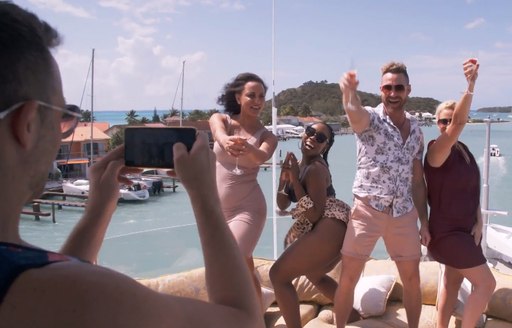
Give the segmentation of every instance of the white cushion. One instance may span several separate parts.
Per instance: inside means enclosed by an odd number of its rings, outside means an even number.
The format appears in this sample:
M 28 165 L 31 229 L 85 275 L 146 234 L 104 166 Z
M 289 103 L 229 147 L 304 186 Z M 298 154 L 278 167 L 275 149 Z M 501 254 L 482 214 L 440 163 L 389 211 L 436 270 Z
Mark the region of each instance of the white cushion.
M 353 306 L 363 318 L 382 315 L 385 311 L 388 298 L 396 281 L 396 277 L 393 275 L 374 275 L 370 276 L 364 276 L 360 278 L 355 288 Z
M 274 290 L 271 289 L 263 286 L 261 286 L 262 302 L 262 307 L 265 312 L 268 308 L 269 308 L 271 304 L 275 302 L 276 299 L 275 298 Z

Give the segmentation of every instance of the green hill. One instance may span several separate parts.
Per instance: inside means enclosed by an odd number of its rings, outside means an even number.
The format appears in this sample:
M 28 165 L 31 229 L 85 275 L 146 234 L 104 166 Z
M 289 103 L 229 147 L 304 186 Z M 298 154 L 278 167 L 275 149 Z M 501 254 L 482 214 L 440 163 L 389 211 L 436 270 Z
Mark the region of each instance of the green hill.
M 512 106 L 507 106 L 509 107 L 487 107 L 478 109 L 477 112 L 481 112 L 498 113 L 511 113 L 512 111 Z
M 277 94 L 275 100 L 278 116 L 290 115 L 295 116 L 319 116 L 326 120 L 330 120 L 341 121 L 341 116 L 345 114 L 342 103 L 342 95 L 338 83 L 328 83 L 324 81 L 317 82 L 309 81 L 296 88 L 292 88 L 284 90 Z M 440 101 L 432 98 L 415 97 L 411 97 L 406 104 L 406 110 L 410 112 L 428 112 L 433 114 Z M 359 91 L 357 91 L 363 105 L 373 107 L 377 105 L 381 102 L 380 95 Z M 262 119 L 266 124 L 271 122 L 271 100 L 269 100 L 262 115 Z

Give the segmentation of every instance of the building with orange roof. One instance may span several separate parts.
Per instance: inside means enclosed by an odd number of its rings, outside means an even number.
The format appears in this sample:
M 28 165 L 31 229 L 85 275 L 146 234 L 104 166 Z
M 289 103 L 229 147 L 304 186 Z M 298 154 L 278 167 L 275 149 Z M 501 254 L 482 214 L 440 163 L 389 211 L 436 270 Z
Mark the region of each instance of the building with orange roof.
M 91 160 L 95 161 L 106 153 L 108 149 L 108 145 L 110 138 L 105 132 L 109 127 L 109 123 L 103 122 L 80 122 L 72 135 L 62 140 L 58 155 L 55 162 L 65 178 L 76 177 L 81 177 L 85 176 L 86 169 Z M 92 149 L 92 157 L 91 154 L 91 147 Z

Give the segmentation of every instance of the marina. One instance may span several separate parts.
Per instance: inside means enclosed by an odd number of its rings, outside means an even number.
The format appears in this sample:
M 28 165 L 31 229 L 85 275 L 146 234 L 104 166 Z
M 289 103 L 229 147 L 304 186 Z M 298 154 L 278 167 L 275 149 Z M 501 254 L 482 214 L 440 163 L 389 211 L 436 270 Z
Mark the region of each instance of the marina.
M 151 197 L 142 203 L 119 203 L 108 230 L 99 258 L 99 264 L 115 269 L 133 277 L 155 277 L 160 275 L 184 271 L 202 266 L 202 255 L 192 210 L 185 189 L 178 187 L 175 192 L 164 186 L 164 192 Z M 502 156 L 489 158 L 489 208 L 507 212 L 508 216 L 494 215 L 489 217 L 491 223 L 512 227 L 510 195 L 512 195 L 512 182 L 510 157 L 512 146 L 508 141 L 512 132 L 512 123 L 492 124 L 491 143 L 500 145 Z M 23 215 L 21 221 L 21 234 L 27 241 L 57 251 L 83 212 L 82 208 L 66 207 L 56 211 L 57 220 L 55 224 L 48 220 L 35 221 L 33 215 Z M 274 253 L 280 254 L 283 250 L 282 241 L 292 221 L 289 216 L 277 216 L 273 211 L 273 174 L 271 164 L 265 169 L 261 169 L 258 178 L 267 200 L 267 222 L 255 252 L 255 257 L 274 258 Z M 337 135 L 329 160 L 333 181 L 338 197 L 350 204 L 352 203 L 351 189 L 354 176 L 356 159 L 354 135 Z M 469 124 L 460 138 L 471 149 L 482 171 L 484 163 L 485 123 Z M 299 152 L 297 138 L 280 142 L 276 154 L 277 162 L 285 156 L 287 151 Z M 423 127 L 426 143 L 438 135 L 437 126 Z M 378 259 L 388 258 L 383 245 L 380 241 L 372 256 Z M 41 212 L 51 211 L 51 205 L 41 204 Z

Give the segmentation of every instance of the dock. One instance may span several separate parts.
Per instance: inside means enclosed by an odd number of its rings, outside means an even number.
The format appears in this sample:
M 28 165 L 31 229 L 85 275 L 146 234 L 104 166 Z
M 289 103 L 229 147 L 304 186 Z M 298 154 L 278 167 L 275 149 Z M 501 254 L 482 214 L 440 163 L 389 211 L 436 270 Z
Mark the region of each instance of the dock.
M 33 199 L 31 202 L 32 210 L 23 210 L 22 214 L 28 215 L 32 215 L 36 221 L 40 221 L 40 217 L 52 217 L 52 222 L 56 223 L 55 211 L 55 207 L 60 210 L 64 207 L 77 207 L 84 208 L 88 197 L 87 195 L 80 195 L 68 194 L 60 192 L 47 191 L 42 194 L 41 198 L 37 199 Z M 51 212 L 43 211 L 41 208 L 41 204 L 46 205 L 51 205 Z M 67 198 L 78 198 L 84 201 L 71 201 Z M 46 197 L 59 197 L 62 199 L 50 199 Z

